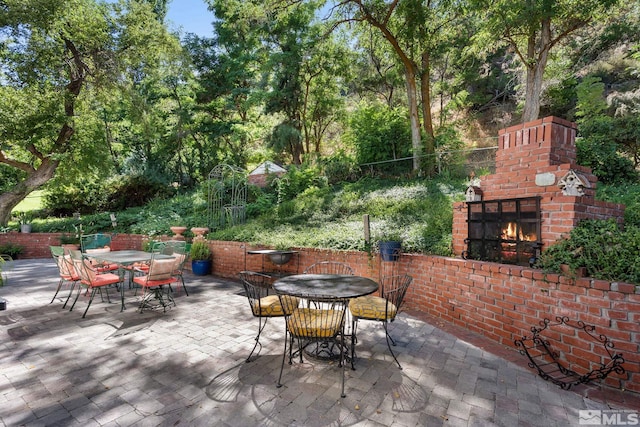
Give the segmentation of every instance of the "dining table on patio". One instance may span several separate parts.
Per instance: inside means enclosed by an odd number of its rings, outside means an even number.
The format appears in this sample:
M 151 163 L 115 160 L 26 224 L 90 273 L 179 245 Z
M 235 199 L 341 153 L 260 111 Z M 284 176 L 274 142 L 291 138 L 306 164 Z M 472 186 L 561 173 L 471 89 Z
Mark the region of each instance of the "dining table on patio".
M 154 253 L 138 250 L 121 250 L 117 251 L 112 251 L 96 253 L 84 254 L 102 262 L 118 265 L 118 273 L 121 279 L 122 284 L 120 288 L 121 298 L 121 311 L 126 310 L 125 302 L 124 277 L 126 272 L 126 268 L 138 263 L 145 263 L 150 262 L 153 256 L 156 259 L 167 259 L 174 258 L 170 255 L 162 254 L 152 254 Z
M 297 274 L 283 277 L 275 281 L 272 286 L 279 293 L 299 297 L 307 297 L 316 295 L 320 298 L 331 297 L 345 299 L 350 299 L 371 294 L 377 291 L 379 287 L 378 283 L 372 279 L 360 276 L 337 274 Z M 334 354 L 334 347 L 326 348 L 316 346 L 306 351 L 307 354 L 316 358 L 321 359 L 334 360 L 338 355 Z
M 372 279 L 360 276 L 335 274 L 299 274 L 282 277 L 273 283 L 273 288 L 280 293 L 288 294 L 294 296 L 308 295 L 329 296 L 349 299 L 371 294 L 378 290 L 379 284 Z

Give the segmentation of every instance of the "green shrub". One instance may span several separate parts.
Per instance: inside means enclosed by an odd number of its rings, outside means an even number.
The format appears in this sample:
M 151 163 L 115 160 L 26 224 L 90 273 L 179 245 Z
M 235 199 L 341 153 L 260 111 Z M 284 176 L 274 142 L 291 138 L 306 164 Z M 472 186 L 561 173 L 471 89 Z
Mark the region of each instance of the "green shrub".
M 16 259 L 25 250 L 24 246 L 12 243 L 5 243 L 7 244 L 0 245 L 0 254 L 3 254 L 11 256 L 11 258 Z
M 323 170 L 329 184 L 333 185 L 342 182 L 352 182 L 358 179 L 360 174 L 356 160 L 342 151 L 340 151 L 330 156 L 324 157 L 319 161 L 323 169 Z
M 142 175 L 128 176 L 118 176 L 109 180 L 105 186 L 108 196 L 104 208 L 108 210 L 116 211 L 123 210 L 130 207 L 143 206 L 150 201 L 156 199 L 163 199 L 173 196 L 176 192 L 174 188 L 167 184 L 150 178 L 149 176 Z
M 577 268 L 584 267 L 588 276 L 593 278 L 611 281 L 623 281 L 631 283 L 640 283 L 640 228 L 632 226 L 622 230 L 613 219 L 607 220 L 582 220 L 577 227 L 572 230 L 569 236 L 555 243 L 545 250 L 544 250 L 536 265 L 548 272 L 560 273 L 562 264 L 568 265 L 571 271 L 575 272 Z
M 190 256 L 192 260 L 206 260 L 210 259 L 212 254 L 207 241 L 205 240 L 197 240 L 192 243 L 190 251 Z
M 383 104 L 363 104 L 352 114 L 349 122 L 349 126 L 343 138 L 355 148 L 357 164 L 361 164 L 405 158 L 411 156 L 411 130 L 405 111 L 397 109 L 391 109 Z M 385 166 L 381 166 L 381 170 L 392 172 L 396 167 L 393 162 Z

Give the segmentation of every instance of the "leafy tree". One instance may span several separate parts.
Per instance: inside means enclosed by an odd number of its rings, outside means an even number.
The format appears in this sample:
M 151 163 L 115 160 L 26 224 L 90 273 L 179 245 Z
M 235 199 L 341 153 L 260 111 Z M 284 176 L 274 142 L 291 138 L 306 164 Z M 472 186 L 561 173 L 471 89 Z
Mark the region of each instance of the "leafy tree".
M 463 3 L 450 1 L 434 2 L 424 2 L 417 0 L 394 0 L 389 2 L 374 0 L 347 0 L 339 3 L 338 8 L 343 18 L 342 22 L 363 22 L 377 29 L 389 44 L 398 58 L 404 70 L 414 160 L 414 170 L 419 170 L 422 155 L 427 156 L 426 173 L 430 175 L 434 172 L 433 156 L 435 152 L 434 138 L 435 138 L 432 114 L 432 97 L 431 80 L 433 63 L 441 58 L 446 50 L 454 47 L 449 42 L 457 30 L 457 25 L 462 15 Z M 419 106 L 422 111 L 422 129 L 424 133 L 424 144 L 422 140 Z
M 484 0 L 474 0 L 484 24 L 482 29 L 474 39 L 482 45 L 492 48 L 498 43 L 505 43 L 511 48 L 526 70 L 525 85 L 525 100 L 522 120 L 525 122 L 537 119 L 539 114 L 544 75 L 552 50 L 560 43 L 572 36 L 577 30 L 587 26 L 596 19 L 605 19 L 610 8 L 616 5 L 619 0 L 587 0 L 578 2 L 573 0 L 500 0 L 496 1 Z
M 615 182 L 636 181 L 638 177 L 634 163 L 627 157 L 620 154 L 626 150 L 635 160 L 638 155 L 637 151 L 638 143 L 638 132 L 626 125 L 627 118 L 616 118 L 606 115 L 607 104 L 604 98 L 604 84 L 596 77 L 587 77 L 577 87 L 577 95 L 576 114 L 578 121 L 580 136 L 576 142 L 578 153 L 577 160 L 579 164 L 590 167 L 599 180 L 606 184 Z M 633 126 L 638 121 L 632 119 L 629 123 Z
M 360 164 L 386 161 L 392 159 L 398 159 L 410 156 L 411 142 L 410 130 L 407 124 L 406 115 L 397 110 L 392 110 L 380 103 L 368 105 L 365 103 L 353 112 L 350 119 L 349 128 L 344 138 L 355 147 L 356 155 L 356 161 Z M 382 169 L 390 170 L 396 167 L 392 164 Z
M 0 17 L 0 32 L 2 36 L 1 58 L 4 65 L 0 82 L 0 163 L 21 171 L 23 178 L 13 188 L 0 194 L 0 224 L 6 224 L 13 208 L 27 195 L 52 179 L 61 163 L 90 164 L 94 159 L 93 153 L 102 149 L 81 133 L 82 118 L 80 114 L 91 110 L 90 103 L 94 91 L 111 86 L 119 81 L 124 73 L 131 72 L 131 65 L 143 62 L 146 54 L 157 51 L 167 39 L 167 35 L 160 23 L 155 19 L 148 4 L 134 2 L 109 5 L 89 0 L 5 0 Z
M 354 47 L 356 56 L 354 74 L 359 77 L 349 81 L 350 90 L 361 96 L 384 100 L 388 107 L 393 108 L 399 104 L 400 98 L 396 94 L 398 88 L 402 87 L 403 77 L 402 70 L 393 51 L 386 45 L 381 33 L 370 26 L 366 27 L 360 26 L 353 29 L 356 36 Z

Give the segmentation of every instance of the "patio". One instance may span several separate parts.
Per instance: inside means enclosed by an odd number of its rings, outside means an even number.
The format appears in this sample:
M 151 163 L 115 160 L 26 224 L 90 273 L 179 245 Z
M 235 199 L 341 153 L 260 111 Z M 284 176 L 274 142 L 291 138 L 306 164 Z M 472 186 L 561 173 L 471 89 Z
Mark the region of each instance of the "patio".
M 54 304 L 49 304 L 57 282 L 57 268 L 52 259 L 18 260 L 0 294 L 7 302 L 7 311 L 0 311 L 0 340 L 2 347 L 2 369 L 0 373 L 0 425 L 103 425 L 126 426 L 132 425 L 275 426 L 283 425 L 328 426 L 390 426 L 579 425 L 579 410 L 636 409 L 640 406 L 634 395 L 584 386 L 566 392 L 534 375 L 514 349 L 478 346 L 488 340 L 417 313 L 401 313 L 389 329 L 399 345 L 394 349 L 404 369 L 399 371 L 387 349 L 381 326 L 365 321 L 359 326 L 356 371 L 346 370 L 346 398 L 340 399 L 339 375 L 334 365 L 321 361 L 285 366 L 282 388 L 276 388 L 284 335 L 282 319 L 269 322 L 263 334 L 261 356 L 251 363 L 244 362 L 254 343 L 256 325 L 239 282 L 210 276 L 198 277 L 186 274 L 190 296 L 177 295 L 177 306 L 168 311 L 137 312 L 134 294 L 127 292 L 127 310 L 121 313 L 117 297 L 111 304 L 95 300 L 85 319 L 81 317 L 88 298 L 82 296 L 73 312 L 61 309 L 67 293 L 61 292 Z

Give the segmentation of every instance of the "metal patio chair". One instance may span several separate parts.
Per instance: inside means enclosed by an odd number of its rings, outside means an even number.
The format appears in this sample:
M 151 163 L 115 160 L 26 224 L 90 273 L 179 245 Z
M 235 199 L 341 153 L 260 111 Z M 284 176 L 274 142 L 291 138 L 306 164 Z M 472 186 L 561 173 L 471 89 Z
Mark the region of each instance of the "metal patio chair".
M 54 301 L 64 283 L 70 283 L 70 290 L 66 300 L 63 306 L 65 309 L 70 295 L 72 294 L 76 284 L 80 280 L 80 276 L 77 273 L 70 255 L 65 253 L 64 248 L 60 246 L 50 246 L 50 251 L 55 261 L 58 268 L 60 278 L 55 292 L 50 304 Z
M 79 251 L 75 250 L 71 250 L 70 255 L 77 274 L 80 278 L 79 284 L 74 301 L 70 309 L 72 311 L 76 303 L 83 288 L 91 291 L 89 301 L 82 317 L 84 318 L 88 310 L 92 303 L 96 293 L 99 292 L 103 301 L 102 290 L 103 288 L 107 296 L 107 301 L 110 302 L 108 291 L 108 287 L 112 285 L 121 286 L 121 278 L 118 274 L 100 272 L 91 262 L 91 260 L 86 257 Z
M 277 384 L 278 388 L 282 386 L 282 375 L 288 349 L 289 364 L 293 364 L 293 356 L 298 353 L 302 362 L 302 354 L 310 344 L 327 344 L 339 350 L 339 365 L 341 369 L 341 397 L 345 397 L 345 376 L 344 372 L 345 360 L 345 315 L 348 299 L 325 295 L 316 294 L 310 295 L 300 295 L 300 299 L 310 299 L 323 302 L 318 308 L 304 307 L 287 307 L 289 295 L 278 293 L 282 305 L 285 309 L 285 342 L 280 372 Z M 294 341 L 297 343 L 297 351 L 293 352 Z
M 92 255 L 97 257 L 99 254 L 111 251 L 111 235 L 100 233 L 94 233 L 96 234 L 81 235 L 80 242 L 81 240 L 81 252 L 90 257 L 91 261 L 95 268 L 100 273 L 112 272 L 119 269 L 119 265 L 115 264 L 104 263 L 99 261 L 92 257 Z
M 392 338 L 390 337 L 388 329 L 388 324 L 394 321 L 402 306 L 407 289 L 413 279 L 410 275 L 396 275 L 383 277 L 381 283 L 380 296 L 370 295 L 359 297 L 351 300 L 349 304 L 349 309 L 352 317 L 351 352 L 351 359 L 352 369 L 354 369 L 355 348 L 357 327 L 358 320 L 367 320 L 378 321 L 382 323 L 384 328 L 387 345 L 391 354 L 401 370 L 402 368 L 391 348 L 391 344 L 396 345 Z
M 352 268 L 346 264 L 340 262 L 334 261 L 322 261 L 313 264 L 305 269 L 302 274 L 332 274 L 351 275 L 355 274 Z
M 8 284 L 8 277 L 9 277 L 8 273 L 13 269 L 14 265 L 14 261 L 11 255 L 7 254 L 0 254 L 0 286 Z
M 179 290 L 179 285 L 184 289 L 186 296 L 190 296 L 189 295 L 184 279 L 184 266 L 188 259 L 188 253 L 186 252 L 186 248 L 183 244 L 183 246 L 167 246 L 163 252 L 163 253 L 174 256 L 174 267 L 173 271 L 172 276 L 180 280 L 176 283 L 180 283 L 175 287 Z M 170 249 L 171 253 L 167 253 Z
M 251 310 L 253 316 L 258 318 L 258 333 L 255 339 L 255 343 L 251 351 L 246 360 L 247 363 L 251 361 L 251 357 L 258 346 L 262 347 L 259 340 L 262 332 L 269 318 L 280 317 L 284 317 L 287 313 L 286 308 L 289 312 L 298 307 L 300 299 L 292 296 L 285 296 L 282 298 L 286 301 L 286 305 L 283 309 L 280 299 L 272 290 L 271 284 L 272 278 L 268 275 L 256 272 L 248 271 L 241 271 L 239 276 L 244 288 Z
M 179 281 L 173 275 L 175 264 L 175 259 L 171 258 L 156 259 L 154 254 L 150 261 L 148 271 L 142 272 L 146 274 L 140 276 L 134 277 L 133 282 L 143 288 L 143 293 L 139 307 L 141 313 L 145 307 L 152 308 L 156 307 L 150 304 L 151 299 L 158 299 L 158 304 L 163 307 L 163 311 L 166 312 L 166 307 L 172 304 L 176 305 L 172 295 L 171 283 Z

